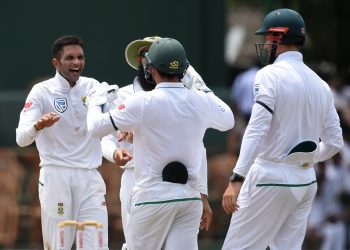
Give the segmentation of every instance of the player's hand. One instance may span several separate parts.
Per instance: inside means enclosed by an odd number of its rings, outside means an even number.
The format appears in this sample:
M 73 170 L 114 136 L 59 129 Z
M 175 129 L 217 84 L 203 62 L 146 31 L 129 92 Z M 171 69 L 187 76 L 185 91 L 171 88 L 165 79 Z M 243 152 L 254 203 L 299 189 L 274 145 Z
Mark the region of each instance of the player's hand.
M 241 188 L 242 184 L 242 182 L 229 182 L 228 186 L 225 191 L 223 195 L 222 204 L 222 206 L 224 210 L 227 214 L 236 212 L 238 210 L 239 206 L 237 203 L 237 198 Z
M 39 118 L 37 122 L 34 125 L 34 126 L 37 131 L 41 130 L 46 127 L 50 127 L 60 119 L 60 115 L 59 117 L 55 112 L 52 112 L 45 114 Z
M 133 134 L 132 132 L 128 132 L 120 131 L 119 135 L 118 136 L 118 142 L 125 141 L 126 141 L 131 144 L 133 143 Z
M 212 218 L 212 210 L 209 203 L 207 196 L 203 194 L 201 194 L 203 206 L 203 213 L 201 219 L 200 226 L 200 230 L 206 229 L 204 230 L 208 231 L 211 224 Z
M 114 157 L 115 165 L 118 167 L 123 166 L 129 161 L 133 158 L 133 157 L 129 151 L 125 149 L 116 149 L 114 152 L 113 159 Z

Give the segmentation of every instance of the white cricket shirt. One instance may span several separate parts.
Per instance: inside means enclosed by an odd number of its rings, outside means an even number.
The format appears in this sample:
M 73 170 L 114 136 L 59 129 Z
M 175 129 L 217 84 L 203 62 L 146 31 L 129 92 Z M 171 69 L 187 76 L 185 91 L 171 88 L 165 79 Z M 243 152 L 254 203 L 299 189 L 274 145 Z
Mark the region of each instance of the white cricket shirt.
M 203 139 L 205 132 L 208 128 L 212 128 L 222 131 L 230 130 L 234 125 L 234 118 L 230 107 L 212 93 L 206 93 L 199 91 L 194 91 L 186 89 L 182 83 L 161 83 L 156 86 L 155 90 L 147 92 L 139 92 L 128 98 L 114 110 L 110 111 L 111 116 L 116 126 L 123 131 L 132 131 L 134 136 L 135 186 L 143 188 L 159 184 L 162 180 L 162 170 L 169 163 L 173 161 L 178 161 L 183 163 L 187 167 L 189 176 L 188 183 L 199 191 L 200 189 L 201 164 L 203 155 Z M 93 107 L 89 109 L 88 118 L 88 129 L 98 137 L 103 129 L 105 133 L 110 133 L 112 128 L 111 121 L 109 114 L 101 114 L 100 107 Z M 106 130 L 106 124 L 109 124 L 109 131 Z
M 22 147 L 29 145 L 35 141 L 40 157 L 40 166 L 60 166 L 76 168 L 96 168 L 101 165 L 102 159 L 101 147 L 99 138 L 91 137 L 87 129 L 86 119 L 87 115 L 87 107 L 84 106 L 84 101 L 91 88 L 100 83 L 92 78 L 80 77 L 75 86 L 72 89 L 66 79 L 57 72 L 54 78 L 35 84 L 28 96 L 24 107 L 21 113 L 18 127 L 16 130 L 16 140 L 18 145 Z M 50 112 L 55 112 L 60 116 L 60 120 L 50 127 L 37 132 L 33 126 L 42 115 Z
M 315 162 L 326 157 L 323 154 L 330 150 L 324 150 L 320 155 L 320 147 L 327 145 L 336 150 L 333 154 L 343 146 L 342 130 L 341 129 L 338 115 L 334 106 L 332 94 L 328 85 L 319 76 L 303 63 L 303 58 L 301 53 L 296 51 L 289 51 L 283 53 L 278 56 L 274 63 L 263 68 L 257 73 L 254 84 L 255 98 L 255 102 L 260 102 L 267 106 L 266 108 L 259 104 L 255 103 L 250 121 L 243 138 L 240 155 L 234 171 L 239 174 L 245 177 L 256 156 L 262 159 L 274 162 L 281 162 L 291 149 L 300 142 L 309 140 L 314 141 L 317 145 L 318 157 Z

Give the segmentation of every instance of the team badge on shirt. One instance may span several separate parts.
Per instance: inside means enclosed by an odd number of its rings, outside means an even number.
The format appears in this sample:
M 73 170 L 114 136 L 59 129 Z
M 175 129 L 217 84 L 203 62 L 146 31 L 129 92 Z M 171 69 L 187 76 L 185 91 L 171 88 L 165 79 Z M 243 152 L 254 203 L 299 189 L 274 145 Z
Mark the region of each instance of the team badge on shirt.
M 86 107 L 87 106 L 86 102 L 87 98 L 87 96 L 82 96 L 81 99 L 82 101 L 84 106 Z
M 65 98 L 56 98 L 54 101 L 54 106 L 57 111 L 61 113 L 65 112 L 66 111 L 68 106 L 67 99 Z
M 125 109 L 125 105 L 124 104 L 120 104 L 118 107 L 119 110 Z
M 24 106 L 23 109 L 24 112 L 28 111 L 31 107 L 32 107 L 33 103 L 32 101 L 27 101 Z
M 59 215 L 63 215 L 64 213 L 64 203 L 60 202 L 59 204 L 58 202 L 58 213 Z

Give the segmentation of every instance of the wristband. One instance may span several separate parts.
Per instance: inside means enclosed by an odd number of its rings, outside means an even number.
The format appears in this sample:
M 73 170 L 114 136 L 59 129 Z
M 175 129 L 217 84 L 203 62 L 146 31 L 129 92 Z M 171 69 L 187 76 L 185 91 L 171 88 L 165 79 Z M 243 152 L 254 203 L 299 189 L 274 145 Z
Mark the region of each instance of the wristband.
M 233 172 L 230 177 L 230 182 L 242 182 L 244 181 L 245 177 L 242 176 L 234 172 Z

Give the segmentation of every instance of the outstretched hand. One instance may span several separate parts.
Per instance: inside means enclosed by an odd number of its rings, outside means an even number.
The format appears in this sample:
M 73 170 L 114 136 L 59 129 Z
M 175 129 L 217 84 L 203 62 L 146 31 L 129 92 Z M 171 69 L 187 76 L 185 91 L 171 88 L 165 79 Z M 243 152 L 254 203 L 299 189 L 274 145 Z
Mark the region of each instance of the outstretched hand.
M 38 119 L 34 126 L 37 131 L 41 130 L 46 127 L 50 127 L 60 119 L 60 115 L 59 117 L 55 112 L 52 112 L 45 114 Z

